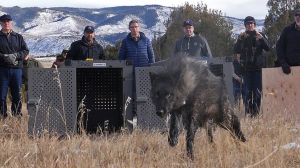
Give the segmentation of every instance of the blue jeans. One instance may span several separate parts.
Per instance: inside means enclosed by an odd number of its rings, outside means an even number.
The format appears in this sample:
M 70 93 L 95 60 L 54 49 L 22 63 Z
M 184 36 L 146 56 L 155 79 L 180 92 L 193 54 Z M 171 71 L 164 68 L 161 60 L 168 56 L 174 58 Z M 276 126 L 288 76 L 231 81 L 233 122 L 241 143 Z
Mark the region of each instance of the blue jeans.
M 244 75 L 243 74 L 244 84 L 245 102 L 244 100 L 245 106 L 245 112 L 249 114 L 253 117 L 257 116 L 259 112 L 260 108 L 261 100 L 262 82 L 262 76 L 261 71 L 246 71 Z
M 17 115 L 21 115 L 21 111 L 22 105 L 21 96 L 22 76 L 22 69 L 18 68 L 10 68 L 0 67 L 0 94 L 1 98 L 0 109 L 0 113 L 3 117 L 7 117 L 7 104 L 6 100 L 9 87 L 12 97 L 12 102 L 11 109 L 12 115 L 16 116 Z

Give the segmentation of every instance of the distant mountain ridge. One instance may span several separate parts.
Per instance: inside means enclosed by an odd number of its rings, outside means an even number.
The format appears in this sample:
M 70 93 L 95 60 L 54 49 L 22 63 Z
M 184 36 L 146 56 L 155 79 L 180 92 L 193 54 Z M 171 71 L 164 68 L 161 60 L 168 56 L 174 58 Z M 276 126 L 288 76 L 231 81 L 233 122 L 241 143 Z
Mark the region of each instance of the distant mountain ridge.
M 87 25 L 95 26 L 96 30 L 95 32 L 97 41 L 104 45 L 113 44 L 117 41 L 124 38 L 129 33 L 128 24 L 130 20 L 137 19 L 141 21 L 141 30 L 151 39 L 155 36 L 162 36 L 166 31 L 166 23 L 173 9 L 174 8 L 155 5 L 146 5 L 144 6 L 124 6 L 105 8 L 94 9 L 61 7 L 49 8 L 27 7 L 29 8 L 11 7 L 0 7 L 0 14 L 9 13 L 14 18 L 14 30 L 22 34 L 26 41 L 30 50 L 30 54 L 34 56 L 42 56 L 60 53 L 63 49 L 68 48 L 73 41 L 81 39 L 84 27 Z M 239 19 L 230 17 L 226 17 L 234 26 L 233 32 L 237 34 L 244 29 L 243 23 L 243 19 Z M 263 20 L 258 20 L 257 25 L 260 30 L 263 26 Z

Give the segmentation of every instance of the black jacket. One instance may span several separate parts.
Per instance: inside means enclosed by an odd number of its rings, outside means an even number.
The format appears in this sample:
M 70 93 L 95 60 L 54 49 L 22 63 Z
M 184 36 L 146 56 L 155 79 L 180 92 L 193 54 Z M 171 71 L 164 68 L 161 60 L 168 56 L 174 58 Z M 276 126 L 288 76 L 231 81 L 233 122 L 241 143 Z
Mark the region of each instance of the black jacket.
M 66 57 L 66 59 L 71 60 L 85 60 L 88 58 L 95 60 L 104 59 L 104 51 L 102 46 L 95 40 L 94 41 L 92 45 L 89 45 L 84 36 L 83 36 L 81 40 L 76 41 L 72 43 L 69 51 Z
M 265 64 L 265 59 L 263 55 L 263 50 L 268 51 L 270 50 L 269 44 L 264 34 L 260 33 L 264 37 L 261 39 L 256 39 L 256 31 L 247 31 L 240 34 L 236 43 L 234 49 L 235 54 L 240 54 L 240 60 L 243 71 L 252 71 L 261 70 L 262 66 L 263 68 Z
M 18 68 L 22 68 L 23 66 L 23 58 L 29 54 L 29 50 L 23 38 L 23 36 L 13 31 L 11 33 L 7 34 L 0 31 L 0 55 L 3 54 L 16 54 L 17 56 L 16 60 L 18 61 L 17 65 L 15 65 L 7 64 L 3 59 L 3 57 L 0 57 L 0 67 Z
M 300 30 L 297 30 L 295 26 L 295 23 L 292 24 L 284 28 L 279 39 L 276 44 L 276 50 L 278 59 L 281 65 L 282 64 L 286 63 L 289 64 L 291 66 L 299 66 L 300 64 Z
M 211 51 L 208 44 L 206 39 L 203 36 L 199 35 L 195 35 L 191 37 L 186 37 L 186 36 L 176 42 L 175 50 L 174 52 L 175 54 L 180 53 L 185 53 L 193 57 L 210 57 L 212 56 Z

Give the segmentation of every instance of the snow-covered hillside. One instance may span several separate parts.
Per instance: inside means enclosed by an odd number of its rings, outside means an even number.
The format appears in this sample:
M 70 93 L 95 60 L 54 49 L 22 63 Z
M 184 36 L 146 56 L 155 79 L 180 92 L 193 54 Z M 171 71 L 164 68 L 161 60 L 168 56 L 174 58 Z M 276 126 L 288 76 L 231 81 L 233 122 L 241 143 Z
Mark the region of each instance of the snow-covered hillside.
M 51 55 L 59 53 L 64 49 L 68 48 L 73 41 L 78 40 L 82 37 L 84 27 L 87 25 L 91 25 L 96 27 L 96 38 L 102 45 L 113 44 L 119 40 L 123 39 L 129 31 L 128 26 L 129 21 L 133 19 L 137 19 L 141 21 L 141 30 L 151 39 L 155 36 L 160 36 L 164 34 L 166 30 L 166 23 L 173 9 L 173 8 L 154 5 L 147 5 L 145 6 L 127 6 L 96 9 L 72 8 L 24 8 L 16 7 L 6 8 L 0 6 L 0 14 L 8 13 L 11 14 L 14 19 L 14 30 L 22 34 L 26 41 L 30 50 L 30 54 L 34 56 L 42 56 Z M 233 33 L 238 34 L 244 29 L 243 20 L 230 17 L 226 17 L 234 26 Z M 263 20 L 257 20 L 258 29 L 262 30 Z

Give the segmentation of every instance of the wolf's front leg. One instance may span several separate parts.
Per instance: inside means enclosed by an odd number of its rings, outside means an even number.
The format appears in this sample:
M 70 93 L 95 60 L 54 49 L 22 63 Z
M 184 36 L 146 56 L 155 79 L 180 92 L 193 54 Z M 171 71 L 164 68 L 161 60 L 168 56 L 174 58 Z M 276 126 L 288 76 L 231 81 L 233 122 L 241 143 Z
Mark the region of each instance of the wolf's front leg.
M 208 139 L 210 143 L 213 143 L 213 120 L 211 119 L 206 122 L 206 127 Z
M 194 119 L 193 119 L 192 116 L 188 117 L 187 121 L 185 121 L 186 123 L 186 143 L 187 153 L 188 157 L 192 159 L 193 160 L 194 158 L 193 151 L 194 137 L 195 139 L 196 128 Z
M 179 124 L 180 116 L 177 112 L 173 111 L 175 112 L 171 112 L 170 124 L 169 135 L 168 139 L 169 145 L 173 147 L 173 146 L 177 145 L 178 141 L 179 129 Z

